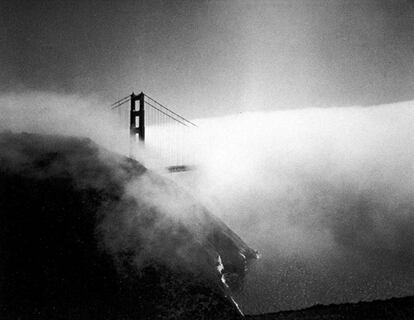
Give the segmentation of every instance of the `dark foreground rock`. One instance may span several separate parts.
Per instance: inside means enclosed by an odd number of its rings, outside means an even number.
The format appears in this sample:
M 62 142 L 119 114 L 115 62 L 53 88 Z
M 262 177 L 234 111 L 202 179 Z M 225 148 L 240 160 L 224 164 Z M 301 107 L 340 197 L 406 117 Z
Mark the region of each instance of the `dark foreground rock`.
M 240 286 L 249 260 L 255 258 L 255 253 L 222 222 L 174 184 L 150 172 L 137 162 L 105 151 L 87 139 L 21 134 L 1 133 L 0 141 L 0 319 L 240 319 L 241 315 L 231 296 L 231 290 Z
M 258 320 L 320 320 L 318 319 L 331 320 L 337 319 L 346 320 L 401 320 L 414 319 L 414 297 L 406 297 L 404 298 L 394 298 L 387 300 L 380 300 L 369 302 L 350 303 L 333 305 L 318 305 L 306 309 L 294 311 L 288 311 L 259 315 L 246 316 L 247 319 Z

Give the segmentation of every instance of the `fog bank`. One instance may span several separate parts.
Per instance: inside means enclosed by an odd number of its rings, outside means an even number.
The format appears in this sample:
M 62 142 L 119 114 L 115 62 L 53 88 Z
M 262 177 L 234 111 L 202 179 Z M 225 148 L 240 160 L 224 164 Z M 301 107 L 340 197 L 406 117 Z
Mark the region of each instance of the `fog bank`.
M 315 304 L 365 300 L 414 294 L 414 127 L 413 101 L 369 108 L 355 107 L 247 113 L 216 118 L 194 120 L 200 128 L 186 139 L 184 154 L 191 154 L 191 164 L 197 165 L 197 171 L 167 176 L 186 187 L 218 215 L 250 245 L 260 251 L 263 257 L 254 266 L 238 299 L 245 312 L 266 312 L 303 307 Z M 107 104 L 90 97 L 59 96 L 51 93 L 32 93 L 23 95 L 0 96 L 1 114 L 0 128 L 18 131 L 72 134 L 86 136 L 114 151 L 126 154 L 128 150 L 127 130 L 121 130 L 116 116 L 108 111 Z M 136 155 L 145 163 L 146 154 L 139 148 Z
M 414 293 L 414 130 L 412 125 L 414 118 L 413 102 L 366 108 L 356 107 L 321 109 L 310 109 L 261 113 L 240 114 L 236 116 L 198 121 L 200 127 L 209 129 L 200 140 L 207 142 L 195 153 L 201 155 L 197 184 L 199 191 L 234 229 L 250 244 L 262 253 L 262 259 L 256 264 L 240 297 L 246 312 L 268 312 L 283 309 L 292 309 L 316 304 L 377 299 Z

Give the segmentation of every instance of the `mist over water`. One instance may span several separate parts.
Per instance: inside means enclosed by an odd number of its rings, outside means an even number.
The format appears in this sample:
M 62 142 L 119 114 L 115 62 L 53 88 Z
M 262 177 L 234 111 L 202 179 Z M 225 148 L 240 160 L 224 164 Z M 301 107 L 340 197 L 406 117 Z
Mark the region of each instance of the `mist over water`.
M 198 166 L 196 171 L 167 176 L 186 187 L 247 242 L 261 253 L 261 258 L 253 266 L 238 300 L 246 314 L 298 308 L 315 304 L 367 300 L 414 294 L 414 127 L 413 102 L 367 108 L 356 107 L 248 113 L 224 117 L 197 120 L 199 130 L 186 138 L 184 153 L 191 154 L 191 162 Z M 127 130 L 120 125 L 105 103 L 93 97 L 62 96 L 51 93 L 6 94 L 0 98 L 1 117 L 0 129 L 5 130 L 87 136 L 110 150 L 125 154 L 129 153 Z M 146 153 L 139 147 L 136 157 L 146 165 Z
M 209 128 L 208 145 L 201 154 L 202 172 L 198 184 L 201 194 L 214 203 L 216 215 L 219 211 L 225 221 L 249 244 L 262 252 L 262 257 L 251 270 L 244 290 L 238 297 L 245 312 L 264 312 L 298 308 L 315 304 L 367 300 L 414 294 L 414 131 L 412 125 L 414 118 L 412 103 L 401 103 L 392 105 L 364 108 L 357 107 L 301 110 L 244 114 L 232 117 L 200 121 L 200 126 Z

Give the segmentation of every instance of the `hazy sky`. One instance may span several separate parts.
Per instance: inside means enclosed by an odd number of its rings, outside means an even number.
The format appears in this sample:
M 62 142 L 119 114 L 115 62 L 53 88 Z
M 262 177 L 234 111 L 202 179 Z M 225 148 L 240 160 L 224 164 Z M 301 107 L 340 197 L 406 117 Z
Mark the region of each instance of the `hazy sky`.
M 35 1 L 4 0 L 0 4 L 0 91 L 12 91 L 43 90 L 64 93 L 97 94 L 109 102 L 135 91 L 145 91 L 190 118 L 212 116 L 255 110 L 312 106 L 370 105 L 414 99 L 414 2 L 391 0 L 324 1 L 320 0 L 238 1 Z

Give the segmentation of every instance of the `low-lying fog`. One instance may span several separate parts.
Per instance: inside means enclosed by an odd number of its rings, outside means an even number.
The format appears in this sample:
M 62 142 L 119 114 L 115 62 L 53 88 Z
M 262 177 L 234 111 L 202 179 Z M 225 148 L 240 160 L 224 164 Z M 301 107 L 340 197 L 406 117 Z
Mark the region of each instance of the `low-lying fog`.
M 166 175 L 187 187 L 218 215 L 251 246 L 261 252 L 261 258 L 252 266 L 243 291 L 237 295 L 241 306 L 246 313 L 257 313 L 298 308 L 315 304 L 377 299 L 414 294 L 414 101 L 382 106 L 315 109 L 309 108 L 286 111 L 247 113 L 225 117 L 194 120 L 200 128 L 179 139 L 185 142 L 177 145 L 197 169 L 186 173 Z M 93 97 L 61 96 L 50 92 L 0 95 L 0 130 L 71 134 L 87 136 L 109 149 L 126 154 L 128 150 L 127 130 L 121 131 L 116 112 L 111 112 L 105 103 Z M 152 156 L 138 147 L 137 158 L 151 167 Z

